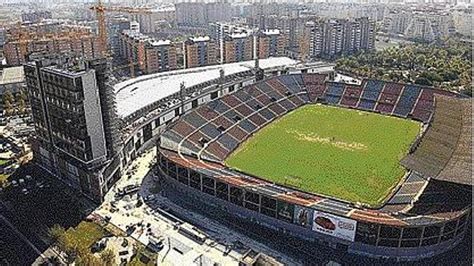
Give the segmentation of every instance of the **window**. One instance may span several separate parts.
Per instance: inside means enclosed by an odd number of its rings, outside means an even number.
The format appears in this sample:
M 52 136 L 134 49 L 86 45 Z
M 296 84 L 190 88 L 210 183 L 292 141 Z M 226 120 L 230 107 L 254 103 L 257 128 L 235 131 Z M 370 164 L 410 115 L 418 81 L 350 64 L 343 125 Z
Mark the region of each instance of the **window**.
M 417 240 L 402 240 L 401 245 L 401 247 L 418 247 L 420 244 L 420 239 L 415 239 Z
M 425 227 L 425 229 L 423 235 L 424 238 L 435 236 L 438 236 L 440 234 L 441 228 L 440 226 L 436 225 L 432 226 L 429 226 Z
M 379 227 L 379 225 L 359 222 L 357 224 L 356 236 L 355 241 L 364 243 L 374 245 L 376 244 Z
M 245 196 L 245 200 L 246 202 L 250 202 L 255 204 L 259 204 L 259 194 L 251 192 L 246 191 Z
M 243 206 L 243 190 L 239 188 L 233 187 L 231 187 L 230 190 L 230 198 L 231 202 L 237 205 L 242 206 Z
M 191 171 L 190 174 L 190 186 L 196 189 L 201 190 L 201 181 L 200 176 L 197 172 L 193 171 Z
M 423 246 L 425 246 L 434 245 L 438 243 L 438 239 L 440 238 L 437 237 L 430 237 L 432 238 L 427 238 L 423 239 L 423 240 L 421 244 Z
M 215 191 L 214 186 L 215 180 L 211 178 L 206 176 L 202 176 L 202 178 L 203 192 L 204 192 L 211 195 L 215 195 Z
M 398 247 L 398 244 L 399 240 L 397 239 L 380 239 L 378 245 L 381 246 L 394 247 Z
M 457 224 L 457 220 L 453 221 L 451 221 L 445 224 L 443 231 L 443 235 L 444 234 L 451 232 L 456 229 Z
M 452 231 L 448 233 L 443 235 L 441 239 L 441 241 L 446 241 L 454 237 L 455 233 L 456 232 Z
M 226 200 L 228 200 L 228 186 L 227 184 L 222 182 L 216 181 L 216 196 L 221 199 Z
M 383 226 L 381 227 L 380 236 L 382 238 L 400 238 L 401 230 L 402 229 L 394 227 L 388 226 Z
M 404 228 L 402 238 L 406 239 L 415 238 L 419 238 L 421 237 L 422 229 L 420 228 Z

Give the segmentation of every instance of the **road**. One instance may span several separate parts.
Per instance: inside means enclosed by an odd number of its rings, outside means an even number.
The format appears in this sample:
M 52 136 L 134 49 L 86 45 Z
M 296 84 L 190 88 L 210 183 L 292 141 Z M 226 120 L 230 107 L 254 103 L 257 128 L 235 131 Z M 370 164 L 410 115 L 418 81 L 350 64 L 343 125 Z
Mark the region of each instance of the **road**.
M 28 231 L 26 235 L 18 231 L 17 227 L 11 223 L 9 219 L 15 220 L 13 215 L 0 205 L 0 265 L 31 265 L 42 252 L 41 250 L 45 250 L 47 247 L 36 235 Z

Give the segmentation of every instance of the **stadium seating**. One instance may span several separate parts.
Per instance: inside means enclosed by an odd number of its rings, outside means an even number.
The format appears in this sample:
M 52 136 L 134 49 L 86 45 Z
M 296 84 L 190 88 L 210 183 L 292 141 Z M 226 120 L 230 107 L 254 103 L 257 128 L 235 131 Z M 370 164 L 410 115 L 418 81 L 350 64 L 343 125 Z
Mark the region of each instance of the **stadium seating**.
M 344 106 L 352 107 L 356 107 L 357 103 L 358 103 L 360 96 L 362 92 L 362 88 L 359 86 L 351 86 L 347 85 L 345 90 L 340 104 Z
M 251 122 L 259 127 L 263 126 L 267 121 L 266 119 L 257 113 L 253 114 L 253 115 L 249 117 L 249 119 Z
M 423 89 L 417 102 L 415 106 L 412 115 L 413 119 L 417 119 L 423 122 L 428 122 L 429 119 L 434 108 L 434 93 L 432 89 Z
M 303 74 L 303 79 L 306 89 L 308 93 L 309 101 L 314 102 L 319 98 L 321 98 L 324 94 L 326 90 L 325 81 L 327 76 L 326 75 L 318 74 Z
M 175 132 L 179 135 L 183 137 L 185 137 L 192 133 L 196 128 L 189 124 L 183 120 L 180 120 L 174 125 L 173 130 Z
M 436 111 L 432 122 L 421 141 L 414 152 L 408 155 L 402 160 L 402 164 L 406 167 L 427 176 L 433 177 L 437 176 L 450 160 L 456 148 L 461 135 L 464 131 L 460 128 L 465 127 L 462 122 L 465 118 L 463 112 L 463 108 L 456 99 L 441 96 L 436 98 Z
M 225 148 L 229 151 L 232 151 L 238 146 L 239 142 L 228 134 L 222 134 L 217 140 L 217 141 L 221 146 Z
M 300 87 L 296 80 L 297 79 L 294 79 L 293 75 L 282 75 L 277 78 L 277 80 L 283 84 L 289 89 L 293 91 L 299 91 L 299 87 Z
M 344 84 L 338 83 L 328 83 L 327 89 L 325 94 L 325 98 L 328 103 L 333 104 L 338 104 L 343 94 L 344 90 Z
M 235 139 L 241 141 L 245 140 L 248 135 L 246 132 L 239 127 L 237 126 L 233 126 L 228 132 L 228 134 L 232 136 Z
M 261 109 L 259 113 L 261 115 L 267 120 L 270 121 L 275 118 L 275 114 L 267 108 L 263 108 L 265 109 Z
M 219 99 L 215 99 L 217 100 L 212 101 L 208 104 L 209 108 L 217 113 L 221 114 L 226 112 L 227 111 L 231 108 L 222 101 Z
M 202 125 L 206 123 L 206 120 L 202 117 L 196 112 L 192 112 L 183 117 L 183 120 L 195 128 L 199 128 Z
M 282 95 L 286 95 L 289 90 L 287 87 L 277 80 L 275 79 L 271 79 L 264 82 L 266 83 L 276 91 L 274 92 L 278 92 Z
M 360 101 L 359 102 L 357 107 L 366 110 L 374 110 L 374 108 L 376 104 L 384 85 L 384 81 L 371 80 L 367 80 L 363 86 L 363 90 Z
M 305 86 L 304 85 L 303 74 L 293 74 L 293 77 L 300 86 L 301 87 Z
M 238 105 L 242 103 L 239 99 L 232 95 L 227 95 L 224 97 L 222 97 L 222 101 L 228 105 L 229 106 L 233 108 Z
M 386 83 L 384 88 L 381 94 L 375 109 L 377 111 L 383 113 L 391 114 L 392 113 L 396 103 L 397 103 L 398 99 L 403 88 L 403 85 L 395 83 Z
M 419 86 L 410 85 L 406 85 L 404 89 L 397 104 L 393 113 L 396 115 L 403 117 L 407 117 L 413 108 L 416 102 L 421 90 Z
M 171 141 L 178 143 L 180 138 L 188 138 L 182 142 L 183 148 L 190 152 L 199 153 L 208 158 L 222 160 L 243 141 L 261 128 L 275 119 L 307 103 L 323 99 L 329 104 L 366 110 L 406 117 L 410 115 L 415 119 L 425 122 L 429 120 L 433 111 L 434 96 L 437 92 L 431 89 L 424 89 L 418 86 L 397 84 L 374 80 L 363 81 L 362 85 L 351 85 L 334 82 L 326 82 L 326 75 L 316 74 L 304 74 L 300 75 L 283 75 L 261 81 L 214 100 L 186 115 L 174 125 L 168 134 Z

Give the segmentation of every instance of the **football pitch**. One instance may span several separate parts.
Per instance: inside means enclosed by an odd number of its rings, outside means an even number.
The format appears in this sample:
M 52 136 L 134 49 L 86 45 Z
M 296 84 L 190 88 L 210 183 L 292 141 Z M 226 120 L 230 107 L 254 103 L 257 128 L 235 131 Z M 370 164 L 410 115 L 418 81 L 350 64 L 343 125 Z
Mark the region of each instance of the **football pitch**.
M 353 202 L 364 203 L 374 207 L 381 204 L 405 174 L 405 170 L 399 163 L 400 159 L 406 155 L 412 142 L 420 132 L 421 124 L 414 121 L 355 110 L 319 105 L 306 105 L 286 115 L 263 128 L 245 142 L 226 159 L 227 166 L 241 171 L 279 184 L 296 188 L 305 191 Z

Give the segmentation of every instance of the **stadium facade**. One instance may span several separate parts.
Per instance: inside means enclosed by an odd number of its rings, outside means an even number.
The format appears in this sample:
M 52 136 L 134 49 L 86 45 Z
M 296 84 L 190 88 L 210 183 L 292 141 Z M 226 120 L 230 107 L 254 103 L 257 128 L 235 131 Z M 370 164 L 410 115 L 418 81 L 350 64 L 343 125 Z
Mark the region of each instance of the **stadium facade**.
M 300 65 L 288 58 L 269 58 L 258 62 L 265 75 L 255 69 L 253 61 L 175 71 L 144 76 L 113 85 L 115 81 L 107 80 L 103 64 L 87 62 L 80 68 L 75 64 L 50 63 L 46 66 L 38 63 L 31 64 L 25 68 L 27 83 L 32 102 L 36 131 L 44 132 L 45 138 L 38 137 L 34 147 L 35 160 L 44 168 L 98 202 L 102 201 L 105 194 L 140 153 L 154 145 L 158 146 L 158 171 L 170 192 L 197 204 L 206 204 L 220 210 L 306 240 L 324 243 L 353 252 L 371 256 L 392 257 L 409 260 L 432 256 L 454 247 L 463 237 L 471 217 L 471 143 L 469 137 L 472 130 L 469 101 L 452 94 L 430 88 L 365 79 L 361 85 L 351 85 L 332 81 L 334 76 L 331 68 L 324 64 Z M 313 194 L 270 182 L 225 167 L 223 161 L 238 145 L 261 128 L 294 109 L 309 103 L 320 103 L 375 112 L 419 121 L 424 123 L 424 135 L 415 141 L 409 154 L 400 163 L 408 169 L 409 173 L 380 208 L 374 209 L 359 204 Z M 68 133 L 60 128 L 62 121 L 51 122 L 67 105 L 66 100 L 83 107 L 85 118 L 80 125 L 84 130 L 78 139 L 87 144 L 94 140 L 103 144 L 100 159 L 84 164 L 73 149 L 73 142 Z M 85 98 L 66 97 L 65 89 L 85 96 L 95 94 L 98 102 L 94 108 L 86 104 Z M 102 118 L 103 133 L 93 130 L 89 123 L 97 122 L 84 112 L 95 109 L 95 118 Z M 71 141 L 70 151 L 63 145 Z M 88 81 L 92 86 L 84 86 L 84 80 Z M 99 151 L 91 146 L 90 151 Z

